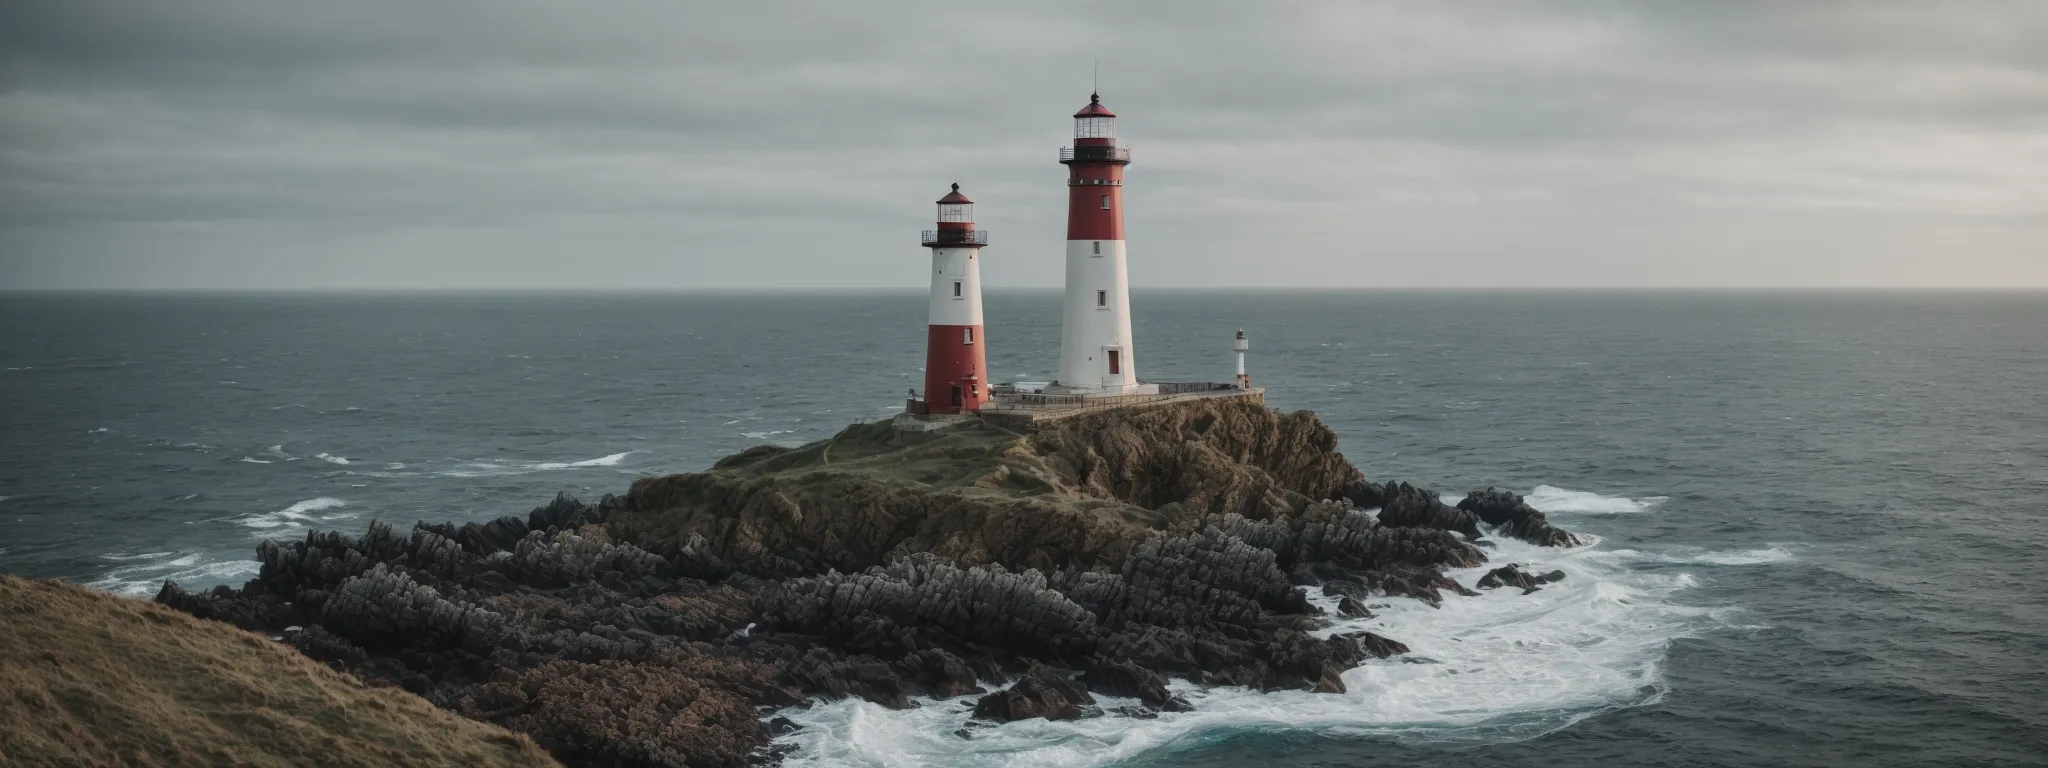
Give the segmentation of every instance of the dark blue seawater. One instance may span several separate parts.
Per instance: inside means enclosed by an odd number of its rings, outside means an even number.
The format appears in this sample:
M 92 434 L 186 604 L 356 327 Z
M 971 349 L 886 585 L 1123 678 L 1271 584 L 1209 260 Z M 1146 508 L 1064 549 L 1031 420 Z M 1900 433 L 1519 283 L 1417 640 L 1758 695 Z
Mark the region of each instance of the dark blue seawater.
M 1368 476 L 1420 483 L 1454 494 L 1491 485 L 1513 488 L 1599 544 L 1570 553 L 1503 550 L 1572 575 L 1544 593 L 1456 599 L 1441 610 L 1396 605 L 1368 626 L 1414 645 L 1419 663 L 1383 662 L 1353 672 L 1345 696 L 1204 691 L 1190 716 L 1011 725 L 969 744 L 950 738 L 951 704 L 899 714 L 849 702 L 815 708 L 795 764 L 1464 765 L 2048 765 L 2048 293 L 1140 293 L 1135 299 L 1140 374 L 1157 379 L 1227 378 L 1231 332 L 1250 332 L 1252 373 L 1274 407 L 1318 411 Z M 250 578 L 255 540 L 387 520 L 474 520 L 521 513 L 563 489 L 587 497 L 622 490 L 638 475 L 696 470 L 751 443 L 814 441 L 853 421 L 887 418 L 919 379 L 924 299 L 908 293 L 855 295 L 589 296 L 0 296 L 0 570 L 147 595 L 166 577 L 196 587 Z M 1042 381 L 1056 363 L 1057 296 L 995 293 L 987 300 L 991 365 L 999 377 Z

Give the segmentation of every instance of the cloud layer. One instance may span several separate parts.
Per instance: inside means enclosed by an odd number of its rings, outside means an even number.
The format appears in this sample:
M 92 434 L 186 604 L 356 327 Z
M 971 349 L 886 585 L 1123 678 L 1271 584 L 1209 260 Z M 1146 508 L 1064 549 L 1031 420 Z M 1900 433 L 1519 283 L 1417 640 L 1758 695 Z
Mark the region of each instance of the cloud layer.
M 1139 286 L 1433 286 L 2048 285 L 2048 37 L 2048 5 L 2031 2 L 1879 3 L 1200 3 L 989 4 L 567 3 L 520 0 L 392 2 L 19 0 L 0 6 L 0 288 L 733 288 L 918 286 L 924 274 L 915 236 L 955 177 L 980 203 L 992 287 L 1058 284 L 1065 190 L 1055 157 L 1100 60 L 1103 92 L 1136 156 L 1128 189 L 1133 282 Z

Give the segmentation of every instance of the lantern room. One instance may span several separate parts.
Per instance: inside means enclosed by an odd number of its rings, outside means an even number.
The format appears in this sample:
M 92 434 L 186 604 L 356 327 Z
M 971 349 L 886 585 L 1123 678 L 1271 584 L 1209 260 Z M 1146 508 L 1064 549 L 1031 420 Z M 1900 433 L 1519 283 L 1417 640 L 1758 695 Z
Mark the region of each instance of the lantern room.
M 1100 103 L 1099 94 L 1091 94 L 1091 102 L 1085 107 L 1075 114 L 1075 139 L 1097 139 L 1107 143 L 1115 138 L 1115 114 Z
M 940 224 L 955 223 L 973 223 L 973 201 L 959 191 L 959 184 L 953 183 L 950 193 L 937 201 L 937 220 Z

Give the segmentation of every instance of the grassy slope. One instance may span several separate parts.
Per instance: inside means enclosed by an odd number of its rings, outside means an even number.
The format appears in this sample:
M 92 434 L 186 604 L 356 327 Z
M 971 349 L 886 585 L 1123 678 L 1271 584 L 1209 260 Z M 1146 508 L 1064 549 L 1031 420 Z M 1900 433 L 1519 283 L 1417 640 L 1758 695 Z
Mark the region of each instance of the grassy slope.
M 27 580 L 0 575 L 0 765 L 42 765 L 457 766 L 548 766 L 556 763 L 526 737 L 436 709 L 423 699 L 398 690 L 368 688 L 263 637 L 138 600 L 113 597 L 59 582 Z

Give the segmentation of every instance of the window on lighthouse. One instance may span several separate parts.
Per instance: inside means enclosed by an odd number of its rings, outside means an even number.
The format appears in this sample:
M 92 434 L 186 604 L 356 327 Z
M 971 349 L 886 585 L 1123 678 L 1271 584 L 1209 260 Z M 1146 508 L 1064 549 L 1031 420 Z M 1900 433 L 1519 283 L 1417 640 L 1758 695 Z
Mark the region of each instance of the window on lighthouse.
M 963 328 L 963 344 L 970 345 L 974 344 L 974 332 L 972 328 Z
M 1105 210 L 1111 209 L 1111 198 L 1108 194 L 1101 197 L 1101 208 Z
M 1103 308 L 1107 306 L 1107 294 L 1106 290 L 1097 290 L 1097 305 L 1099 308 Z
M 1100 241 L 1094 241 L 1092 244 L 1093 254 L 1098 255 L 1101 253 Z
M 954 298 L 963 298 L 963 281 L 953 281 L 952 288 Z

